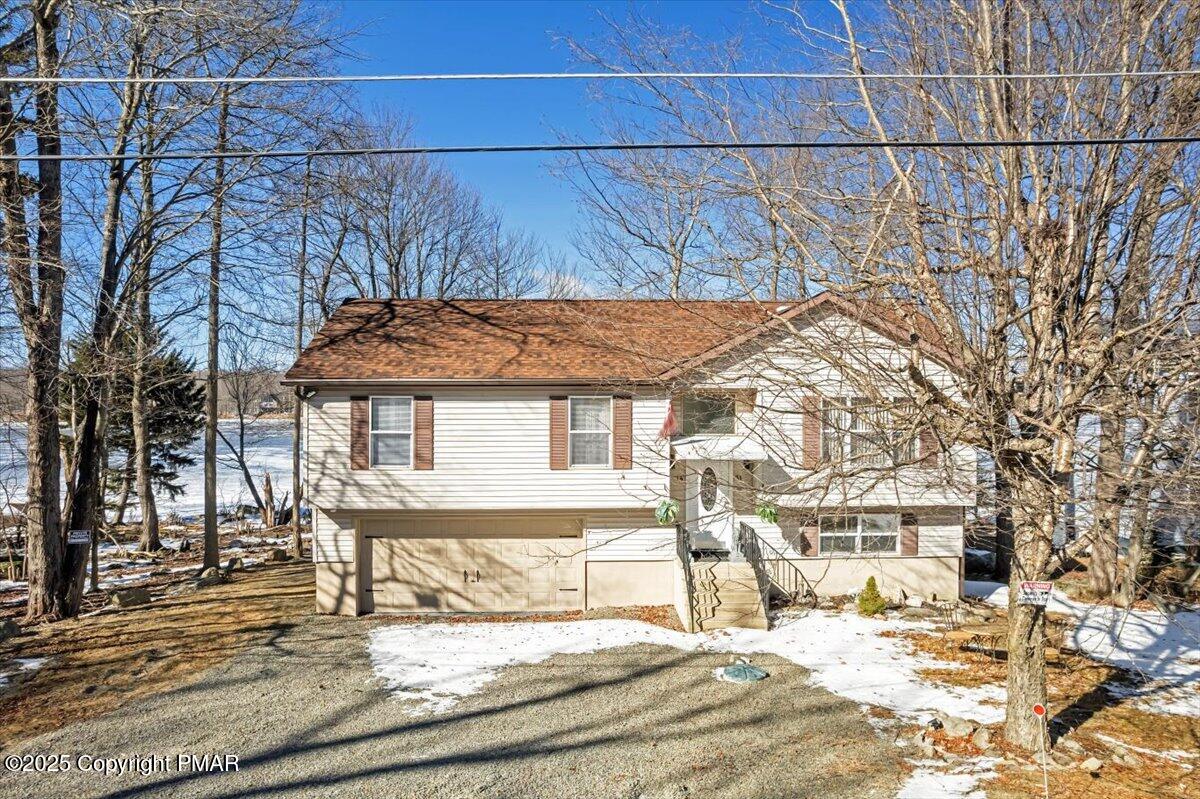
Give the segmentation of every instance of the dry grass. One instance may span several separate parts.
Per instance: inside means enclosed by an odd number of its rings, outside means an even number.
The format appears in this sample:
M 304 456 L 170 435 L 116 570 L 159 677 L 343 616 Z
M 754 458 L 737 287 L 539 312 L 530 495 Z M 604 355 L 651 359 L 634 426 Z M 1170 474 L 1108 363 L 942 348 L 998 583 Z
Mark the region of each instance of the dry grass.
M 13 657 L 48 657 L 48 664 L 0 695 L 0 747 L 117 708 L 131 700 L 179 686 L 256 642 L 267 640 L 286 627 L 288 619 L 312 612 L 315 589 L 311 563 L 288 563 L 235 574 L 228 583 L 115 613 L 34 627 L 0 645 L 0 661 Z
M 1109 693 L 1105 686 L 1124 681 L 1127 675 L 1117 668 L 1079 656 L 1065 654 L 1056 662 L 1046 664 L 1050 704 L 1058 720 L 1074 730 L 1072 738 L 1101 759 L 1111 753 L 1112 745 L 1098 735 L 1116 738 L 1128 746 L 1161 752 L 1176 750 L 1200 751 L 1200 718 L 1150 713 Z M 1186 765 L 1161 757 L 1139 754 L 1141 765 L 1127 766 L 1107 762 L 1097 777 L 1076 769 L 1052 770 L 1049 775 L 1051 796 L 1080 799 L 1103 796 L 1107 799 L 1131 799 L 1135 797 L 1200 797 L 1200 757 Z M 965 650 L 939 636 L 922 633 L 903 634 L 917 650 L 939 660 L 967 667 L 925 668 L 920 675 L 935 682 L 968 687 L 1004 683 L 1006 662 L 987 653 Z M 989 797 L 1006 799 L 1041 794 L 1041 769 L 1028 771 L 1016 766 L 1001 767 L 998 777 L 985 785 Z M 940 741 L 942 747 L 961 755 L 979 754 L 963 748 L 968 742 Z

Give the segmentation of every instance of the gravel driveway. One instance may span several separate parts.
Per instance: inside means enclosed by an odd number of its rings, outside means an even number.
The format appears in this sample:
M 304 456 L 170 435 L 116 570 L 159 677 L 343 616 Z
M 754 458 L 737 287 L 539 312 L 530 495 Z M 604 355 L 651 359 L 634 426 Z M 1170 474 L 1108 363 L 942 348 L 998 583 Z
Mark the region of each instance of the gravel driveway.
M 65 774 L 3 774 L 3 795 L 17 797 L 242 797 L 246 796 L 513 797 L 894 797 L 904 774 L 897 747 L 877 736 L 856 704 L 805 684 L 806 671 L 769 655 L 753 660 L 771 671 L 771 678 L 749 687 L 717 682 L 710 673 L 730 657 L 641 645 L 583 655 L 560 655 L 539 664 L 510 667 L 482 693 L 465 699 L 447 714 L 414 718 L 375 681 L 366 650 L 367 620 L 307 616 L 280 630 L 275 637 L 206 672 L 197 682 L 128 704 L 116 711 L 19 744 L 5 754 L 65 755 L 75 766 Z M 165 756 L 173 770 L 117 775 L 80 772 L 77 754 L 96 757 Z M 239 771 L 226 773 L 177 770 L 177 755 L 238 755 Z

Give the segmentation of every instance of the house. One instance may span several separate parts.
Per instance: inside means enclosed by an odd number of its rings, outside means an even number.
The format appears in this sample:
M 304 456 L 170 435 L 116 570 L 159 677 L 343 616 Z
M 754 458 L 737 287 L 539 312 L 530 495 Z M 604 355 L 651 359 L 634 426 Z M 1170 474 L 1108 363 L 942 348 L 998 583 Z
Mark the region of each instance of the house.
M 900 306 L 853 303 L 826 293 L 794 304 L 768 305 L 748 301 L 536 300 L 491 301 L 350 300 L 336 311 L 284 377 L 303 400 L 307 497 L 312 506 L 318 609 L 329 613 L 571 610 L 615 606 L 675 604 L 689 628 L 742 622 L 762 626 L 771 593 L 841 595 L 856 591 L 873 575 L 885 594 L 957 599 L 962 582 L 963 510 L 974 503 L 975 458 L 971 449 L 939 440 L 916 421 L 907 371 L 915 362 L 929 381 L 954 394 L 953 363 L 925 318 Z

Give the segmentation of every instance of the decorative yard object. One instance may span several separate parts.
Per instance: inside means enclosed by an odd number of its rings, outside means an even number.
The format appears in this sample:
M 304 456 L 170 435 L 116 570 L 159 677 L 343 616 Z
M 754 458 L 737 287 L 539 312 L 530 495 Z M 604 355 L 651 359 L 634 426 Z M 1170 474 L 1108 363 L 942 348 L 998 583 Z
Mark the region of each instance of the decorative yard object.
M 674 524 L 678 516 L 679 508 L 679 503 L 674 500 L 663 500 L 657 507 L 655 514 L 656 519 L 659 524 L 664 526 Z
M 867 580 L 864 590 L 857 596 L 857 606 L 860 614 L 864 616 L 873 616 L 882 613 L 886 607 L 886 601 L 879 591 L 874 576 L 870 576 Z
M 779 519 L 779 511 L 777 506 L 772 503 L 760 503 L 756 509 L 756 514 L 764 523 L 777 524 Z
M 715 675 L 719 680 L 737 683 L 748 683 L 760 681 L 769 676 L 768 671 L 752 665 L 744 658 L 739 658 L 737 663 L 716 670 Z

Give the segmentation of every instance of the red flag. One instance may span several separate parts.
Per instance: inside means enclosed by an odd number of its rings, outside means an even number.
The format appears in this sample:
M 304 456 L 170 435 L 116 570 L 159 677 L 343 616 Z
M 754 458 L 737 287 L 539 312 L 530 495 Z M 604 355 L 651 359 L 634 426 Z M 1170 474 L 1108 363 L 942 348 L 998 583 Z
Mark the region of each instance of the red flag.
M 679 434 L 680 430 L 676 419 L 673 402 L 668 406 L 668 411 L 658 435 L 659 439 L 669 439 Z

